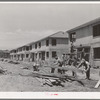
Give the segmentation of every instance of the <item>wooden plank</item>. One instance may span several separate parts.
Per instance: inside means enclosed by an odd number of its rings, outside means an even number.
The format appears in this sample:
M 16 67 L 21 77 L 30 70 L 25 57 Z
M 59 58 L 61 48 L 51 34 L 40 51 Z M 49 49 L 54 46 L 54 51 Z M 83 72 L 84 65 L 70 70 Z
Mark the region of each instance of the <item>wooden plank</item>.
M 53 80 L 48 78 L 47 79 L 45 78 L 37 78 L 36 76 L 36 78 L 41 84 L 41 86 L 46 85 L 53 86 L 52 82 L 55 82 L 57 80 Z
M 100 85 L 100 78 L 99 80 L 95 86 L 94 88 L 98 88 Z
M 83 70 L 75 67 L 73 66 L 67 66 L 63 67 L 53 66 L 47 66 L 49 67 L 59 69 L 67 71 L 79 72 L 83 73 Z
M 61 81 L 69 79 L 70 80 L 79 82 L 80 84 L 84 86 L 83 82 L 82 82 L 78 79 L 72 76 L 64 75 L 59 75 L 49 74 L 45 74 L 47 75 L 37 73 L 36 77 L 40 78 L 49 79 L 60 80 Z
M 84 86 L 83 82 L 82 82 L 78 79 L 72 76 L 63 75 L 59 75 L 49 74 L 45 74 L 35 73 L 31 73 L 33 74 L 25 75 L 19 74 L 22 76 L 26 76 L 24 77 L 28 76 L 29 78 L 29 76 L 37 78 L 38 81 L 40 82 L 44 81 L 42 80 L 40 80 L 43 79 L 47 79 L 52 80 L 61 81 L 62 82 L 68 80 L 66 79 L 79 82 L 80 84 Z M 42 78 L 40 79 L 39 78 L 40 78 Z M 42 84 L 43 83 L 41 83 L 41 84 Z
M 32 73 L 32 76 L 43 77 L 54 78 L 58 78 L 56 79 L 61 78 L 65 78 L 69 77 L 72 78 L 76 78 L 74 76 L 70 76 L 62 74 L 53 74 L 55 73 L 51 74 L 53 73 L 49 74 L 45 74 L 37 73 Z

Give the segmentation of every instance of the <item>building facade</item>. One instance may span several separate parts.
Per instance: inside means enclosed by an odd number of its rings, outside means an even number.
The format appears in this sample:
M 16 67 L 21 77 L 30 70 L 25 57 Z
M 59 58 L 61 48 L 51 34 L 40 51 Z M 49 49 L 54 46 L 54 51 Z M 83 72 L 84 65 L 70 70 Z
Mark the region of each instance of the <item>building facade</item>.
M 82 52 L 84 52 L 86 60 L 88 60 L 91 64 L 93 66 L 100 66 L 100 18 L 99 18 L 97 19 L 96 19 L 84 24 L 72 29 L 67 31 L 69 33 L 69 37 L 70 43 L 74 43 L 72 44 L 74 45 L 76 49 L 77 55 L 78 58 L 82 58 Z
M 65 53 L 63 54 L 69 53 L 69 45 L 68 45 L 69 43 L 68 34 L 61 31 L 59 32 L 58 32 L 49 36 L 34 42 L 30 43 L 27 45 L 20 47 L 16 49 L 12 50 L 11 51 L 10 56 L 11 54 L 11 59 L 19 60 L 24 61 L 36 61 L 41 60 L 47 62 L 52 62 L 50 61 L 54 60 L 55 56 L 58 55 L 56 56 L 61 57 L 63 53 Z

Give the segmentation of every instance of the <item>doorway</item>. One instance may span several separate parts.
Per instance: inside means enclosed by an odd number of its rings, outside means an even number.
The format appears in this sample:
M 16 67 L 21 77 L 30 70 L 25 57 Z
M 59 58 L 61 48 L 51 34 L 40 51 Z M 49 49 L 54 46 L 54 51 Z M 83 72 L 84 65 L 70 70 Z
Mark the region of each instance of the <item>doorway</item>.
M 41 59 L 44 60 L 45 60 L 45 51 L 44 51 L 41 53 L 42 55 Z
M 90 51 L 90 47 L 79 47 L 81 48 L 77 48 L 77 58 L 82 59 L 84 57 L 86 61 L 89 61 Z

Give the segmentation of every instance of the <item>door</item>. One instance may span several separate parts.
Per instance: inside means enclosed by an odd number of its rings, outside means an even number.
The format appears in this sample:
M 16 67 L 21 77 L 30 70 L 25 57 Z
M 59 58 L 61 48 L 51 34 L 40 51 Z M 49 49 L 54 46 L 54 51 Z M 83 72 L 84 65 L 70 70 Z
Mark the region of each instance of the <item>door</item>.
M 90 47 L 84 49 L 85 51 L 85 58 L 88 62 L 89 61 L 90 53 Z
M 90 47 L 80 47 L 82 48 L 77 48 L 77 56 L 80 60 L 81 59 L 84 57 L 85 57 L 85 60 L 89 61 L 90 51 Z
M 21 59 L 23 62 L 23 54 L 21 54 Z
M 45 60 L 45 51 L 43 51 L 42 54 L 42 60 Z
M 32 61 L 34 61 L 34 53 L 32 53 Z

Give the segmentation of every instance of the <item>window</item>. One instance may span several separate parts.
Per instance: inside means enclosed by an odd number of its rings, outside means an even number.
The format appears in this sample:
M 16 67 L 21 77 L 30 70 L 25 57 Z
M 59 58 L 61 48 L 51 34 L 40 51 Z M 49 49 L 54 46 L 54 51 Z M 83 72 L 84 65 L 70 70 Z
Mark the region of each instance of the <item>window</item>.
M 46 55 L 48 59 L 49 57 L 49 52 L 46 52 Z
M 98 36 L 100 36 L 100 24 L 93 26 L 93 37 Z
M 53 51 L 52 54 L 52 58 L 56 57 L 56 51 Z
M 46 46 L 49 46 L 49 40 L 46 40 Z
M 19 48 L 19 51 L 22 51 L 22 48 Z
M 52 39 L 52 46 L 56 46 L 56 39 Z
M 32 45 L 30 45 L 30 50 L 32 50 Z
M 39 53 L 39 58 L 41 58 L 41 53 Z
M 76 33 L 74 32 L 75 33 L 71 33 L 70 36 L 70 40 L 71 42 L 75 42 L 76 40 Z
M 26 54 L 26 58 L 28 58 L 29 54 Z
M 36 54 L 36 59 L 37 57 L 37 52 Z
M 41 42 L 39 42 L 39 49 L 41 46 Z
M 13 53 L 16 53 L 16 50 L 14 50 Z
M 23 55 L 23 59 L 25 57 L 24 53 Z
M 85 53 L 89 53 L 90 52 L 90 48 L 86 48 L 84 49 Z
M 29 49 L 29 47 L 26 47 L 26 51 L 30 50 Z
M 96 48 L 94 48 L 94 59 L 100 59 L 100 47 Z
M 35 49 L 37 49 L 37 44 L 35 44 Z
M 23 52 L 25 49 L 25 47 L 23 47 Z
M 15 51 L 18 52 L 18 49 Z

